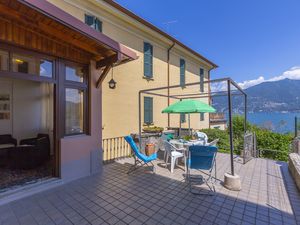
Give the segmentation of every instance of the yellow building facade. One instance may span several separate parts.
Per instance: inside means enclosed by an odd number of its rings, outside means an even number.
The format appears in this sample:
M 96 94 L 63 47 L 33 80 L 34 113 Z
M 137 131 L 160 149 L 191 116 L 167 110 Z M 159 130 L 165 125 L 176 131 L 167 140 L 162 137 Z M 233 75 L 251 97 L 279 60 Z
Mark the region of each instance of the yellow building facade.
M 200 82 L 200 69 L 204 70 L 204 80 L 209 80 L 209 71 L 217 66 L 193 51 L 161 31 L 154 29 L 145 21 L 132 15 L 122 7 L 121 8 L 112 1 L 104 0 L 48 0 L 48 1 L 84 22 L 87 15 L 93 16 L 101 22 L 101 32 L 136 52 L 138 59 L 128 63 L 115 67 L 109 72 L 102 85 L 102 124 L 103 139 L 119 137 L 138 132 L 138 93 L 140 90 L 171 85 L 176 85 L 180 84 L 180 59 L 185 60 L 185 83 L 196 82 Z M 153 97 L 153 125 L 166 128 L 168 125 L 168 116 L 161 113 L 162 109 L 168 106 L 168 102 L 167 98 L 150 96 Z M 144 77 L 144 42 L 151 44 L 152 48 L 153 61 L 152 65 L 153 75 L 151 79 Z M 209 128 L 209 115 L 205 113 L 201 120 L 200 113 L 196 115 L 191 115 L 191 127 L 195 129 Z M 179 115 L 171 115 L 169 123 L 171 127 L 179 127 Z M 113 78 L 116 82 L 116 89 L 111 89 L 107 83 Z M 142 98 L 141 104 L 142 120 L 144 117 L 144 107 Z M 184 87 L 175 90 L 180 94 L 186 91 Z M 188 127 L 188 118 L 181 127 Z M 208 85 L 204 84 L 204 91 L 208 92 Z M 209 98 L 202 99 L 202 101 L 209 103 Z M 167 94 L 165 89 L 162 94 Z M 177 94 L 173 90 L 171 94 Z M 173 44 L 172 49 L 168 51 Z

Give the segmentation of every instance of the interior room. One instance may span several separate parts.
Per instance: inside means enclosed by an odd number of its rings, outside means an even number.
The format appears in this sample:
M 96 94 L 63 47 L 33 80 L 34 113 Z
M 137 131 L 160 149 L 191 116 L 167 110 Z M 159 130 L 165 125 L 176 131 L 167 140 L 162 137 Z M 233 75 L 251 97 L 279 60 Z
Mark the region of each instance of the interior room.
M 53 176 L 54 170 L 54 166 L 53 123 L 54 119 L 53 115 L 54 109 L 54 85 L 50 83 L 45 82 L 6 78 L 0 78 L 0 175 L 0 192 L 3 192 L 13 187 L 34 183 Z M 28 65 L 23 65 L 20 60 L 17 70 L 25 72 L 29 69 Z

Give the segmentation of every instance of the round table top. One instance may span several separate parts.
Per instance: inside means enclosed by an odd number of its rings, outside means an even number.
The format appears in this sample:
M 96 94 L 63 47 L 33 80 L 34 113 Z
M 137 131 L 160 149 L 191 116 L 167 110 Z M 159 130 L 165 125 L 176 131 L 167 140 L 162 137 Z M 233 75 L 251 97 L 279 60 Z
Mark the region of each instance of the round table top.
M 200 140 L 187 141 L 180 139 L 173 139 L 169 141 L 171 142 L 169 143 L 176 145 L 182 146 L 184 147 L 188 147 L 194 145 L 204 145 L 204 142 Z

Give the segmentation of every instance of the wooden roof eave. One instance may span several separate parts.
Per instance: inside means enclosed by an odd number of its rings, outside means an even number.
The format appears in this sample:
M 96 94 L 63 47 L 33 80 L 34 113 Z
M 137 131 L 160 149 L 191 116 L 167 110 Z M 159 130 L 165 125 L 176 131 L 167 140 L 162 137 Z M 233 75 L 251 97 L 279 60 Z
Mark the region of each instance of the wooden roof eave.
M 128 61 L 133 60 L 138 58 L 135 52 L 115 41 L 103 34 L 98 32 L 76 18 L 50 3 L 44 0 L 15 0 L 37 11 L 59 23 L 62 24 L 72 30 L 73 30 L 87 38 L 89 38 L 96 45 L 97 45 L 100 51 L 92 52 L 99 61 L 101 61 L 106 58 L 112 57 L 116 57 L 118 59 L 113 63 L 121 63 L 124 61 Z M 104 49 L 110 53 L 105 55 L 104 53 Z M 86 45 L 84 48 L 86 51 Z

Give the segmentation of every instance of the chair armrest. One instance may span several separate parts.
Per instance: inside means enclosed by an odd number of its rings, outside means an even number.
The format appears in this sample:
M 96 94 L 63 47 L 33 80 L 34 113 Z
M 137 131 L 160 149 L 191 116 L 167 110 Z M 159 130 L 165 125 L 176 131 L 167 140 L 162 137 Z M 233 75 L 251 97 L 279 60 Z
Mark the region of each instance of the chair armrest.
M 17 139 L 13 138 L 11 138 L 12 145 L 13 143 L 16 147 L 17 145 Z
M 27 139 L 24 139 L 20 141 L 20 145 L 36 145 L 37 138 L 31 138 Z
M 206 144 L 208 145 L 206 146 L 216 146 L 219 140 L 220 139 L 216 139 L 211 142 Z
M 0 135 L 0 144 L 14 144 L 16 147 L 17 143 L 17 140 L 10 135 Z

